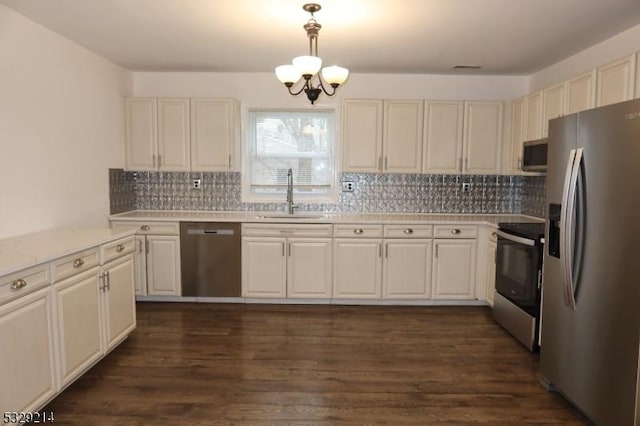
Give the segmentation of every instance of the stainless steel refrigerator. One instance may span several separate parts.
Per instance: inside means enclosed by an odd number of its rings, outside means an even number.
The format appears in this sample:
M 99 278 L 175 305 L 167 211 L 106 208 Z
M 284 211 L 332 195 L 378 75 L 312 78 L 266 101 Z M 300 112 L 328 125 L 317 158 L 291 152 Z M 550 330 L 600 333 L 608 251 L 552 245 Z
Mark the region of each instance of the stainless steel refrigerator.
M 593 422 L 601 426 L 640 426 L 639 358 L 640 341 L 640 100 L 634 100 L 574 114 L 550 121 L 548 148 L 546 243 L 544 261 L 540 362 L 543 381 L 550 389 L 559 391 Z

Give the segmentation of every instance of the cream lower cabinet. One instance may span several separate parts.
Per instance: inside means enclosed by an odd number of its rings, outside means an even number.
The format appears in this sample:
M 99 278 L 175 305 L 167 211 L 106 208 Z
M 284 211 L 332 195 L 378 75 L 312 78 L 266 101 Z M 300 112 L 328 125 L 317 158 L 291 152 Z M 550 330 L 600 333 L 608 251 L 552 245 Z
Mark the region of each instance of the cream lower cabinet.
M 8 303 L 0 307 L 0 359 L 4 361 L 0 367 L 0 412 L 27 412 L 37 410 L 56 393 L 53 329 L 51 323 L 51 290 L 47 287 Z
M 334 225 L 333 276 L 333 297 L 337 299 L 379 299 L 382 295 L 382 247 L 383 225 Z
M 331 298 L 332 266 L 331 225 L 295 225 L 242 224 L 242 297 L 273 298 Z
M 389 299 L 431 299 L 432 261 L 432 225 L 398 225 L 384 225 L 384 232 L 383 291 L 383 297 Z
M 489 237 L 487 257 L 487 267 L 486 290 L 486 299 L 488 304 L 493 307 L 494 299 L 495 286 L 496 276 L 496 265 L 497 243 L 497 235 L 494 229 L 491 233 Z
M 102 283 L 99 288 L 102 294 L 103 331 L 104 351 L 107 352 L 124 339 L 136 326 L 136 319 L 134 285 L 134 259 L 133 254 L 128 254 L 120 258 L 104 264 L 102 268 Z
M 134 255 L 135 287 L 137 296 L 181 296 L 181 274 L 179 222 L 127 221 L 112 221 L 111 228 L 126 230 L 132 229 L 136 230 L 136 246 Z
M 477 230 L 476 226 L 458 225 L 449 226 L 443 225 L 434 225 L 434 235 L 433 272 L 432 276 L 433 282 L 432 298 L 437 299 L 476 299 L 475 290 L 476 268 L 476 242 Z

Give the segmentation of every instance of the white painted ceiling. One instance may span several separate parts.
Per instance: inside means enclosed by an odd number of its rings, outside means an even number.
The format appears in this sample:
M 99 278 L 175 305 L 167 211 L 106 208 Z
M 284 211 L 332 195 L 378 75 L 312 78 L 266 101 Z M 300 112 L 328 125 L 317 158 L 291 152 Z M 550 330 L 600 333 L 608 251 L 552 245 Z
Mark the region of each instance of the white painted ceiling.
M 640 23 L 640 0 L 318 0 L 323 9 L 316 13 L 316 19 L 323 27 L 319 35 L 319 53 L 325 65 L 336 64 L 344 66 L 357 73 L 444 73 L 529 74 Z M 308 41 L 302 27 L 310 16 L 302 10 L 302 0 L 0 0 L 6 6 L 130 70 L 149 71 L 270 72 L 278 65 L 290 62 L 292 57 L 308 53 Z M 457 71 L 450 68 L 459 64 L 477 64 L 483 67 L 478 71 Z

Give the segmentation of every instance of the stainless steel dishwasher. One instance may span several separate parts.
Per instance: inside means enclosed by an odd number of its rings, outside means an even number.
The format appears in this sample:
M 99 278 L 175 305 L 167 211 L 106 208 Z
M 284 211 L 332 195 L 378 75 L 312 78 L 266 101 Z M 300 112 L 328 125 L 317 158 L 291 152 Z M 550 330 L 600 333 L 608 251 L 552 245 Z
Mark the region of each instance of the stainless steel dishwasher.
M 240 223 L 197 222 L 180 222 L 180 231 L 181 263 L 182 296 L 215 297 L 241 297 L 241 230 Z

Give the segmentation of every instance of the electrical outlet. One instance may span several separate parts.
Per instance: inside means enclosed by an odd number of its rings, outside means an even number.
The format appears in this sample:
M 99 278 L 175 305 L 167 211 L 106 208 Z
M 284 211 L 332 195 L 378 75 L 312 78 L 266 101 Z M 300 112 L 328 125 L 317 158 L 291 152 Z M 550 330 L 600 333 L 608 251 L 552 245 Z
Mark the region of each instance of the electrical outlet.
M 341 181 L 342 187 L 342 192 L 353 192 L 355 187 L 355 186 L 354 182 L 350 181 L 343 181 L 342 183 Z
M 199 179 L 193 179 L 193 188 L 196 189 L 201 189 L 201 179 L 197 178 Z
M 463 182 L 461 188 L 463 192 L 469 192 L 470 190 L 470 183 L 465 182 L 464 184 Z

